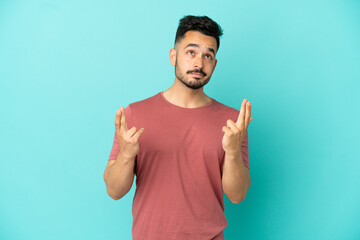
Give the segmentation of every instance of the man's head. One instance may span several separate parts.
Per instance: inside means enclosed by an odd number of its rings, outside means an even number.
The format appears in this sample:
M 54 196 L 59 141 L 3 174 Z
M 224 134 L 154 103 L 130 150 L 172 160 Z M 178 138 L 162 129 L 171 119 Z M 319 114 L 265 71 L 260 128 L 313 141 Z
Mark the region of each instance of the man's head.
M 215 58 L 217 52 L 221 41 L 219 39 L 222 34 L 222 29 L 216 22 L 205 16 L 201 17 L 191 16 L 186 16 L 180 20 L 175 39 L 175 46 L 171 49 L 169 54 L 171 63 L 175 66 L 175 72 L 176 78 L 188 87 L 194 89 L 198 89 L 204 86 L 209 81 L 214 70 L 217 62 Z
M 217 47 L 216 52 L 219 48 L 220 44 L 220 37 L 221 37 L 223 33 L 221 27 L 214 21 L 208 17 L 206 16 L 193 16 L 189 15 L 184 17 L 180 20 L 175 39 L 175 44 L 182 40 L 187 31 L 197 31 L 205 35 L 210 36 L 215 38 L 217 43 Z

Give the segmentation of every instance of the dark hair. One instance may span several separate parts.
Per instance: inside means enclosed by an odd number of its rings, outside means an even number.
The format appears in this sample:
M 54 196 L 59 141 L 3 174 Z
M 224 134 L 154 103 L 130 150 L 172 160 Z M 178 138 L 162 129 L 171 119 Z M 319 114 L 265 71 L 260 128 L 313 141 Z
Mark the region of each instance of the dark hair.
M 214 21 L 208 17 L 206 16 L 195 16 L 189 15 L 180 19 L 178 28 L 177 29 L 175 40 L 175 44 L 181 40 L 184 36 L 186 32 L 192 30 L 197 31 L 205 35 L 211 36 L 215 38 L 217 42 L 217 49 L 219 49 L 220 43 L 220 36 L 222 36 L 223 32 L 223 31 L 220 26 Z

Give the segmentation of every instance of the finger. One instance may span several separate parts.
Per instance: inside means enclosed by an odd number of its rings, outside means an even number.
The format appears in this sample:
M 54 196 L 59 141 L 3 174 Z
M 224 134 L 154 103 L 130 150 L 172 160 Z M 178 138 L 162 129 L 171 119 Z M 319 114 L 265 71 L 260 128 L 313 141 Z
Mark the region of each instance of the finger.
M 230 136 L 232 132 L 231 129 L 226 126 L 223 126 L 222 131 L 226 136 Z
M 135 133 L 133 137 L 134 139 L 134 141 L 135 139 L 137 143 L 140 137 L 143 133 L 144 132 L 144 128 L 141 128 L 140 130 Z
M 236 132 L 240 131 L 239 130 L 236 125 L 235 122 L 230 119 L 228 119 L 227 122 L 227 127 L 231 129 L 232 131 Z
M 129 131 L 128 129 L 127 136 L 129 138 L 131 138 L 137 131 L 136 127 L 132 127 Z
M 123 106 L 121 106 L 120 110 L 122 111 L 120 123 L 121 124 L 120 128 L 125 134 L 128 130 L 126 120 L 125 114 L 125 110 Z
M 115 118 L 115 128 L 116 132 L 120 130 L 120 123 L 121 111 L 119 110 L 117 110 Z
M 247 102 L 246 105 L 245 121 L 245 129 L 247 129 L 250 121 L 251 113 L 251 103 L 249 102 Z
M 241 107 L 238 118 L 236 122 L 237 127 L 239 127 L 243 125 L 244 124 L 245 112 L 245 105 L 247 101 L 248 100 L 244 99 L 241 105 Z

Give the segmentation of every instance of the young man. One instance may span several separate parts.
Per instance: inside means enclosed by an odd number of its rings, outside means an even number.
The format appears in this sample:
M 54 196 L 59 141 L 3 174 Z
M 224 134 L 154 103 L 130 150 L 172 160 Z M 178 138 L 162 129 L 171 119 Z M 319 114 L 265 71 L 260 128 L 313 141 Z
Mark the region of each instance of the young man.
M 250 186 L 247 127 L 252 119 L 250 102 L 244 99 L 240 111 L 222 104 L 204 93 L 203 88 L 209 81 L 217 63 L 216 54 L 219 48 L 219 37 L 223 34 L 220 26 L 208 17 L 187 16 L 181 19 L 177 30 L 174 48 L 169 53 L 171 63 L 175 68 L 175 83 L 168 89 L 144 100 L 129 104 L 125 110 L 122 106 L 117 112 L 115 119 L 115 133 L 113 145 L 104 175 L 108 193 L 113 199 L 117 200 L 124 196 L 131 188 L 136 173 L 136 189 L 133 201 L 133 223 L 132 234 L 134 240 L 187 239 L 203 240 L 224 239 L 223 230 L 227 225 L 224 210 L 223 190 L 232 203 L 239 203 L 244 199 Z

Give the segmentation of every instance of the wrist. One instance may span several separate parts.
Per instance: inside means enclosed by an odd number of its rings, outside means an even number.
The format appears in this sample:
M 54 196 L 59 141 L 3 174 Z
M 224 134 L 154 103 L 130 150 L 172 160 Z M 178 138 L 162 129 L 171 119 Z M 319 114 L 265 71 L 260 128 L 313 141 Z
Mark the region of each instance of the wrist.
M 134 160 L 135 158 L 135 156 L 132 156 L 127 154 L 123 152 L 121 152 L 118 154 L 118 158 L 119 158 L 124 162 L 130 162 Z
M 228 158 L 233 159 L 237 159 L 241 158 L 241 150 L 232 152 L 228 151 L 225 151 L 225 156 Z

